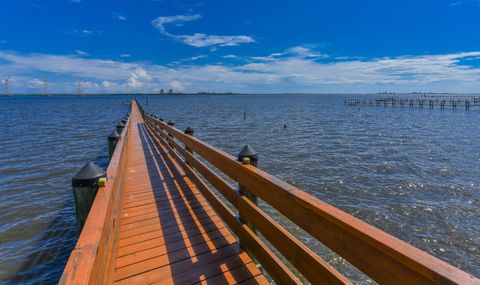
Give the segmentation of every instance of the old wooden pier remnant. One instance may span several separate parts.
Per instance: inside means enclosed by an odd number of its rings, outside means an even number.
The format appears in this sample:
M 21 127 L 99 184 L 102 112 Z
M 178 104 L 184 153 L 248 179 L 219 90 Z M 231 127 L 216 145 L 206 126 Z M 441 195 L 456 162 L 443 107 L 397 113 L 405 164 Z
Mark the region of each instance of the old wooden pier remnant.
M 244 148 L 236 158 L 193 136 L 193 129 L 180 131 L 173 124 L 143 111 L 137 102 L 133 100 L 130 115 L 117 143 L 106 174 L 106 183 L 99 188 L 82 232 L 64 270 L 60 284 L 251 284 L 269 284 L 270 277 L 278 284 L 300 284 L 303 279 L 315 284 L 352 284 L 349 280 L 266 212 L 260 205 L 267 203 L 298 226 L 380 284 L 480 284 L 478 279 L 294 187 L 256 167 L 257 155 L 251 146 Z M 257 204 L 256 199 L 264 201 Z
M 382 106 L 387 107 L 414 108 L 430 108 L 428 109 L 438 108 L 443 109 L 450 108 L 454 110 L 459 109 L 469 110 L 476 107 L 480 110 L 480 96 L 426 96 L 422 97 L 417 97 L 413 98 L 407 97 L 390 97 L 372 98 L 368 99 L 364 98 L 360 99 L 345 99 L 344 104 L 348 106 L 368 106 L 372 107 L 374 106 L 378 107 Z

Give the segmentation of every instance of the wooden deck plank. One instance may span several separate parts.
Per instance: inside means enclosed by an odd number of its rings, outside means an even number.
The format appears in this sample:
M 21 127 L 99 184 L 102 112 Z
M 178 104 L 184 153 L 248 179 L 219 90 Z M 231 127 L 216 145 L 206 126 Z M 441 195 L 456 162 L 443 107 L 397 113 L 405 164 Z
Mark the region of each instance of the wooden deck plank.
M 117 257 L 121 257 L 126 255 L 161 246 L 165 244 L 165 237 L 160 237 L 141 242 L 128 246 L 118 248 L 118 252 Z M 228 234 L 229 232 L 225 227 L 221 228 L 215 227 L 206 232 L 211 232 L 213 233 L 208 235 L 213 238 L 220 234 Z M 180 231 L 169 236 L 169 238 L 176 239 L 182 239 L 182 234 Z M 197 236 L 193 235 L 189 237 L 194 240 Z M 201 232 L 198 236 L 202 236 Z
M 238 284 L 243 282 L 250 281 L 250 284 L 270 284 L 267 282 L 263 282 L 266 280 L 263 278 L 255 278 L 262 274 L 253 262 L 234 268 L 229 268 L 224 265 L 220 265 L 220 269 L 226 269 L 222 273 L 212 277 L 208 278 L 194 284 Z
M 131 117 L 134 122 L 129 131 L 129 142 L 127 146 L 127 158 L 121 205 L 120 229 L 116 252 L 114 281 L 124 284 L 141 284 L 159 282 L 163 284 L 191 284 L 204 281 L 209 284 L 233 284 L 250 280 L 258 280 L 258 284 L 268 283 L 246 252 L 240 248 L 235 237 L 218 216 L 182 169 L 170 156 L 163 146 L 155 140 L 144 124 L 138 109 L 133 108 Z
M 149 271 L 143 272 L 132 277 L 121 280 L 120 284 L 149 284 L 158 282 L 158 284 L 169 284 L 173 283 L 180 284 L 189 284 L 188 280 L 196 279 L 192 283 L 199 281 L 203 278 L 207 278 L 213 275 L 216 275 L 224 271 L 221 267 L 222 263 L 226 265 L 228 269 L 237 267 L 244 264 L 251 262 L 251 260 L 241 248 L 236 244 L 231 244 L 220 249 L 214 254 L 208 251 L 196 256 L 198 262 L 192 262 L 191 256 L 171 263 L 166 266 L 161 266 Z

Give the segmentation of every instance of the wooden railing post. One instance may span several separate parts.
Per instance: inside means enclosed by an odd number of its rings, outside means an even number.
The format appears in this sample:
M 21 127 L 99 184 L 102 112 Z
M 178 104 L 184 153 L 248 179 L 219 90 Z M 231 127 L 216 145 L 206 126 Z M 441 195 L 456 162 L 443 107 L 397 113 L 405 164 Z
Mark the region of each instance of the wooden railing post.
M 194 129 L 190 127 L 187 127 L 184 132 L 184 133 L 193 137 L 194 135 Z M 189 152 L 193 155 L 194 154 L 192 150 L 187 146 L 185 146 L 185 150 Z
M 167 124 L 168 126 L 175 127 L 175 123 L 170 120 L 167 122 Z M 172 138 L 173 140 L 174 138 L 174 136 L 172 134 L 168 133 L 168 136 Z M 170 142 L 169 145 L 169 146 L 173 148 L 173 146 Z
M 251 165 L 257 167 L 258 163 L 258 157 L 257 153 L 251 146 L 247 144 L 243 148 L 238 155 L 238 161 L 243 163 L 244 164 Z M 247 190 L 243 185 L 239 184 L 238 189 L 240 195 L 244 195 L 245 196 L 255 204 L 258 204 L 258 200 L 257 196 L 256 196 Z M 242 214 L 240 213 L 239 212 L 239 217 L 240 221 L 248 225 L 248 227 L 253 230 L 252 231 L 256 232 L 256 230 L 250 222 L 243 218 Z

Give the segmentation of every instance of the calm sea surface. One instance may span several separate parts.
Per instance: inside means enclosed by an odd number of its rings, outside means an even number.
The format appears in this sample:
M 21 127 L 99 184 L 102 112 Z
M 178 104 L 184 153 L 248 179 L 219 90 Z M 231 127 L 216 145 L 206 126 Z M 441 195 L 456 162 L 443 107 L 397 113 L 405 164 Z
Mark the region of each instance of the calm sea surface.
M 248 142 L 260 155 L 260 167 L 329 203 L 476 276 L 480 275 L 480 110 L 464 111 L 374 107 L 345 107 L 342 95 L 239 95 L 233 96 L 150 96 L 147 107 L 145 97 L 138 98 L 144 109 L 174 121 L 178 128 L 194 127 L 196 136 L 234 155 Z M 77 238 L 71 184 L 71 178 L 86 161 L 94 161 L 105 169 L 108 164 L 106 137 L 130 107 L 122 105 L 123 96 L 72 97 L 68 96 L 0 97 L 0 284 L 49 284 L 57 282 Z M 357 276 L 355 271 L 301 231 L 292 227 L 310 246 L 358 283 L 369 283 L 367 278 Z

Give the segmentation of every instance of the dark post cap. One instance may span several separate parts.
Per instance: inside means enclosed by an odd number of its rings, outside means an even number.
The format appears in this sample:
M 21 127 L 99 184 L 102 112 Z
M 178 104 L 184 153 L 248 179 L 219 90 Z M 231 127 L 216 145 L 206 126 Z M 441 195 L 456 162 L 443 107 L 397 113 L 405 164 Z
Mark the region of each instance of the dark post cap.
M 121 122 L 124 124 L 127 122 L 127 118 L 124 118 L 124 120 L 123 118 Z
M 187 127 L 184 132 L 186 134 L 190 135 L 194 135 L 194 129 L 190 127 Z
M 159 120 L 163 122 L 164 120 L 164 118 L 160 117 Z
M 254 166 L 258 160 L 257 152 L 249 145 L 247 145 L 249 144 L 245 145 L 238 155 L 238 160 L 239 162 L 243 162 L 243 158 L 247 157 L 250 158 L 251 161 Z
M 75 187 L 83 187 L 98 186 L 98 182 L 99 178 L 103 177 L 107 176 L 106 175 L 105 171 L 98 166 L 92 162 L 88 162 L 78 171 L 72 179 L 72 186 Z
M 121 136 L 115 131 L 113 131 L 113 132 L 109 134 L 108 139 L 109 140 L 117 140 L 121 138 Z
M 125 127 L 125 124 L 123 122 L 119 122 L 121 123 L 118 123 L 116 127 Z
M 167 125 L 172 126 L 174 126 L 176 124 L 170 120 L 167 122 Z

